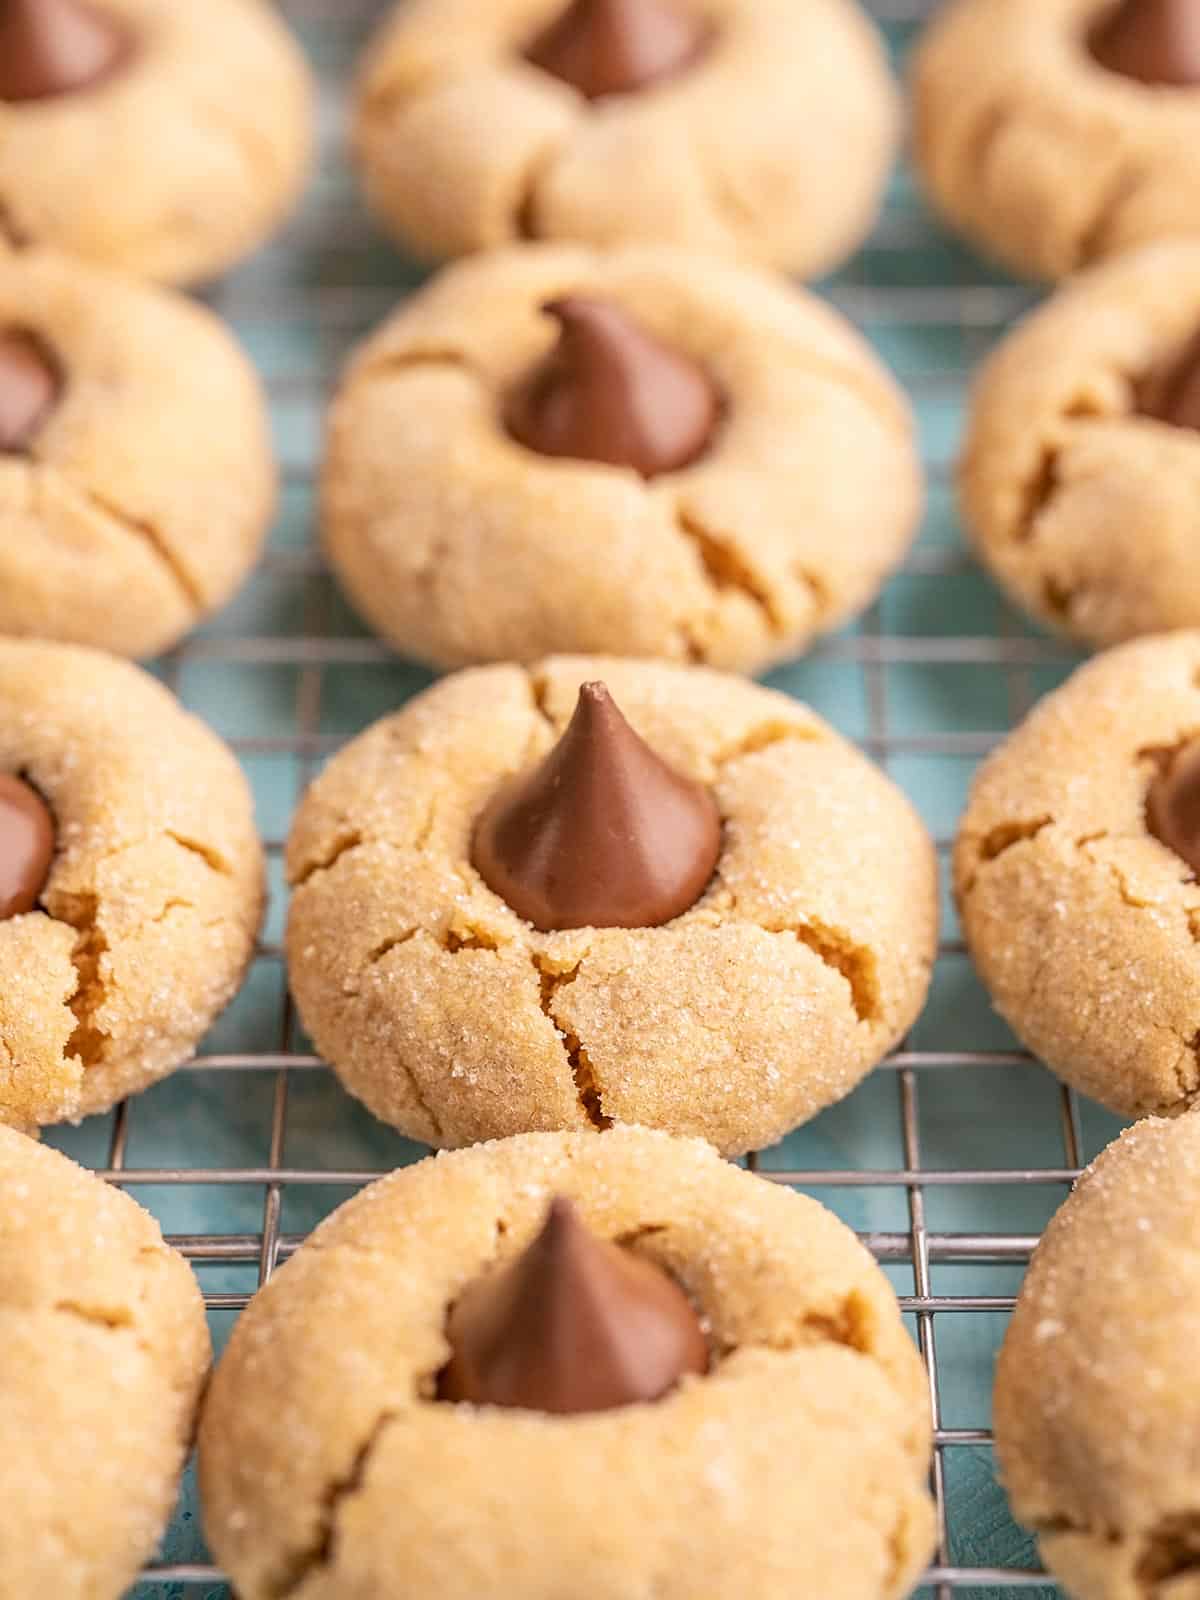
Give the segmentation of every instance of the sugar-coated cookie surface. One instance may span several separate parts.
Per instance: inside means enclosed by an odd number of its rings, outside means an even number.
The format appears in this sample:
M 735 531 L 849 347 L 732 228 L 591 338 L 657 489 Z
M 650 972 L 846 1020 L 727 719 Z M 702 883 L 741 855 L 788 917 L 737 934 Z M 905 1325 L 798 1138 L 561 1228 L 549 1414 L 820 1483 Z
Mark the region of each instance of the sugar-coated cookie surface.
M 979 771 L 960 830 L 954 858 L 955 888 L 971 955 L 997 1007 L 1030 1049 L 1065 1080 L 1122 1115 L 1177 1112 L 1192 1104 L 1200 1087 L 1200 888 L 1194 867 L 1152 831 L 1147 809 L 1161 779 L 1184 770 L 1200 729 L 1200 633 L 1190 632 L 1141 641 L 1100 655 L 1044 701 Z
M 55 854 L 34 910 L 0 918 L 0 1122 L 30 1128 L 102 1111 L 161 1077 L 185 1059 L 242 981 L 262 916 L 264 872 L 249 790 L 235 758 L 214 734 L 141 669 L 91 650 L 0 639 L 0 773 L 23 778 L 48 806 L 55 825 Z
M 348 1088 L 382 1118 L 430 1145 L 452 1146 L 529 1130 L 602 1126 L 608 1118 L 702 1136 L 729 1153 L 769 1144 L 849 1091 L 909 1028 L 925 1000 L 936 945 L 937 875 L 932 843 L 905 797 L 870 762 L 804 707 L 784 695 L 706 669 L 577 657 L 465 671 L 442 681 L 339 752 L 310 789 L 294 821 L 286 859 L 292 894 L 287 938 L 290 979 L 306 1028 Z M 538 932 L 492 891 L 471 862 L 478 815 L 506 781 L 542 760 L 572 718 L 582 683 L 599 678 L 649 747 L 684 776 L 711 787 L 724 826 L 716 874 L 694 905 L 663 926 Z
M 571 650 L 656 657 L 750 671 L 796 654 L 871 602 L 914 538 L 924 497 L 910 406 L 890 375 L 851 325 L 817 299 L 757 272 L 670 249 L 624 249 L 605 254 L 564 246 L 525 246 L 448 268 L 407 302 L 365 345 L 351 364 L 331 413 L 323 484 L 324 544 L 352 600 L 377 630 L 405 653 L 446 668 Z M 627 468 L 537 454 L 510 435 L 503 418 L 507 398 L 554 346 L 557 332 L 544 304 L 578 294 L 608 301 L 709 376 L 721 398 L 721 418 L 709 446 L 690 464 L 648 479 Z
M 1200 243 L 1169 242 L 1148 247 L 1086 273 L 1056 294 L 1000 345 L 977 380 L 961 473 L 963 509 L 981 555 L 1016 600 L 1046 623 L 1085 643 L 1104 646 L 1138 635 L 1200 625 L 1200 546 L 1195 535 L 1195 506 L 1200 487 L 1200 432 L 1151 414 L 1146 393 L 1156 375 L 1169 374 L 1200 331 Z
M 1038 277 L 1061 278 L 1100 259 L 1157 239 L 1192 233 L 1200 196 L 1200 87 L 1145 82 L 1101 64 L 1089 43 L 1114 10 L 1113 0 L 952 0 L 940 9 L 916 52 L 914 74 L 916 158 L 931 196 L 949 220 L 1015 269 Z M 1155 12 L 1169 31 L 1169 7 L 1157 4 L 1141 7 L 1153 25 Z M 1183 46 L 1190 23 L 1184 19 L 1177 32 Z
M 94 10 L 120 31 L 120 57 L 95 81 L 33 98 L 0 98 L 0 230 L 16 245 L 47 245 L 143 277 L 175 283 L 209 279 L 257 247 L 293 204 L 307 171 L 311 140 L 312 90 L 307 66 L 288 29 L 263 0 L 205 0 L 199 5 L 175 0 L 106 0 Z M 52 13 L 94 9 L 61 2 L 36 19 L 37 28 L 53 27 Z M 73 52 L 47 34 L 45 56 L 67 61 Z M 78 28 L 68 16 L 60 26 Z
M 165 1529 L 191 1439 L 196 1408 L 209 1366 L 210 1344 L 201 1294 L 185 1261 L 166 1246 L 155 1221 L 129 1198 L 49 1149 L 0 1126 L 0 1536 L 0 1592 L 6 1597 L 53 1595 L 58 1600 L 120 1600 Z
M 1074 1600 L 1191 1600 L 1200 1590 L 1196 1512 L 1200 1483 L 1194 1443 L 1200 1428 L 1200 1396 L 1193 1367 L 1200 1327 L 1200 1256 L 1196 1248 L 1200 1195 L 1200 1118 L 1190 1114 L 1171 1121 L 1147 1120 L 1128 1130 L 1101 1155 L 1053 1220 L 1033 1260 L 999 1359 L 995 1396 L 995 1429 L 1001 1471 L 1018 1519 L 1038 1533 L 1043 1559 Z
M 383 1180 L 343 1207 L 273 1279 L 238 1322 L 202 1416 L 200 1470 L 208 1538 L 245 1600 L 266 1600 L 285 1592 L 313 1600 L 435 1594 L 448 1600 L 558 1600 L 566 1572 L 578 1600 L 691 1600 L 702 1594 L 715 1600 L 790 1600 L 800 1589 L 828 1600 L 897 1600 L 909 1591 L 933 1542 L 933 1517 L 925 1480 L 930 1444 L 928 1390 L 889 1284 L 853 1235 L 820 1205 L 725 1164 L 705 1144 L 627 1128 L 604 1135 L 532 1135 L 429 1160 Z M 553 1196 L 570 1197 L 596 1235 L 618 1240 L 675 1276 L 706 1322 L 714 1365 L 661 1400 L 583 1417 L 448 1404 L 434 1399 L 436 1376 L 447 1360 L 446 1314 L 468 1284 L 530 1243 Z
M 161 652 L 225 602 L 250 570 L 276 505 L 276 477 L 265 400 L 253 369 L 219 318 L 188 299 L 44 250 L 0 251 L 0 331 L 33 340 L 53 383 L 49 399 L 23 437 L 0 455 L 0 633 L 55 638 L 139 657 Z M 0 416 L 17 377 L 0 355 Z
M 899 129 L 898 100 L 877 33 L 853 0 L 671 0 L 671 8 L 708 36 L 691 65 L 637 91 L 590 101 L 568 82 L 526 59 L 526 52 L 567 10 L 567 0 L 414 0 L 386 20 L 365 61 L 358 102 L 355 144 L 368 194 L 383 220 L 417 250 L 436 256 L 460 255 L 534 237 L 614 245 L 643 241 L 689 246 L 815 277 L 851 252 L 870 229 L 894 157 Z

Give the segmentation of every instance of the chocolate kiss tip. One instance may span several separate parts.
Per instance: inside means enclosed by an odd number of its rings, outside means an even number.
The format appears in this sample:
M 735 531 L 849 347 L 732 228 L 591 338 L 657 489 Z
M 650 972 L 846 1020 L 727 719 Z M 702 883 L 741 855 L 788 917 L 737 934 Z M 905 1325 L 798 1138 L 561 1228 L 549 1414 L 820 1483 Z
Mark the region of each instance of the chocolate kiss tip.
M 587 99 L 637 92 L 687 69 L 704 51 L 711 32 L 705 21 L 677 7 L 671 0 L 577 0 L 531 44 L 525 56 L 529 61 L 578 90 Z
M 47 881 L 54 852 L 56 831 L 53 817 L 41 796 L 24 780 L 9 774 L 0 773 L 0 921 L 26 913 L 34 909 Z
M 0 100 L 14 102 L 39 100 L 81 91 L 109 77 L 125 63 L 131 51 L 131 41 L 125 24 L 88 0 L 0 0 Z
M 505 422 L 514 439 L 536 453 L 630 468 L 648 479 L 689 465 L 707 450 L 720 417 L 720 395 L 700 365 L 649 333 L 615 302 L 574 294 L 552 300 L 541 308 L 559 322 L 562 331 L 556 347 L 515 389 L 505 409 Z
M 656 1265 L 619 1246 L 594 1237 L 568 1199 L 554 1199 L 541 1232 L 520 1257 L 470 1286 L 450 1313 L 447 1330 L 453 1355 L 439 1378 L 439 1398 L 571 1416 L 662 1399 L 686 1375 L 708 1371 L 707 1342 L 695 1312 L 682 1289 Z
M 1200 10 L 1194 0 L 1127 0 L 1102 19 L 1090 38 L 1090 49 L 1095 60 L 1106 69 L 1150 86 L 1185 87 L 1200 84 Z
M 1147 825 L 1152 835 L 1176 853 L 1195 876 L 1200 877 L 1200 739 L 1185 746 L 1156 773 L 1147 793 L 1146 810 Z
M 17 454 L 28 448 L 54 408 L 59 394 L 60 380 L 55 364 L 40 341 L 34 335 L 18 330 L 0 332 L 0 453 Z
M 721 850 L 721 819 L 711 792 L 668 766 L 628 724 L 602 683 L 584 684 L 571 724 L 540 765 L 502 788 L 478 817 L 471 859 L 486 883 L 520 915 L 542 931 L 588 927 L 657 927 L 692 907 L 711 880 Z

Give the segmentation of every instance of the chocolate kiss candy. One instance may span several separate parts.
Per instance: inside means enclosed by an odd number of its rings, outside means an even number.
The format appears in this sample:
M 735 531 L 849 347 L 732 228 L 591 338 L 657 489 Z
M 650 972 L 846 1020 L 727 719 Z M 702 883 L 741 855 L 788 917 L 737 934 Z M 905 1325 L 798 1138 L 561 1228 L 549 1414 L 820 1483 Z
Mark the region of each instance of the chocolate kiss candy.
M 130 39 L 124 26 L 110 15 L 83 0 L 0 0 L 0 100 L 15 102 L 39 100 L 80 91 L 110 76 L 124 64 L 130 52 Z
M 534 41 L 525 57 L 535 65 L 573 86 L 588 99 L 634 92 L 686 69 L 703 53 L 711 31 L 700 19 L 677 10 L 670 0 L 575 0 L 561 17 Z
M 1194 0 L 1126 0 L 1097 27 L 1090 40 L 1093 57 L 1105 68 L 1148 85 L 1185 87 L 1200 84 L 1200 9 Z
M 1152 375 L 1144 385 L 1139 401 L 1139 409 L 1143 415 L 1180 427 L 1200 430 L 1200 330 L 1183 349 L 1177 360 L 1162 372 Z
M 543 309 L 561 323 L 561 338 L 547 359 L 520 384 L 507 404 L 505 419 L 509 431 L 522 445 L 543 455 L 572 458 L 631 468 L 648 478 L 685 467 L 706 451 L 721 412 L 717 391 L 701 368 L 645 331 L 620 308 L 609 302 L 575 296 L 548 303 Z
M 0 773 L 0 921 L 28 912 L 35 907 L 47 880 L 55 846 L 55 825 L 49 809 L 35 790 L 20 778 Z
M 520 1258 L 470 1286 L 450 1313 L 447 1331 L 453 1353 L 439 1380 L 440 1399 L 569 1415 L 602 1411 L 663 1398 L 687 1373 L 704 1374 L 708 1367 L 707 1343 L 695 1312 L 683 1291 L 658 1267 L 623 1248 L 593 1237 L 568 1199 L 554 1199 L 542 1232 Z
M 669 921 L 694 905 L 713 875 L 721 849 L 721 820 L 709 789 L 674 772 L 630 727 L 601 682 L 582 686 L 576 711 L 564 735 L 539 766 L 499 791 L 480 816 L 475 831 L 472 861 L 490 887 L 518 913 L 543 931 L 586 927 L 653 927 Z
M 41 344 L 34 336 L 18 331 L 0 332 L 0 453 L 20 453 L 29 446 L 56 403 L 60 386 L 58 373 Z
M 1146 814 L 1149 830 L 1157 839 L 1175 852 L 1196 875 L 1200 878 L 1200 739 L 1184 747 L 1157 775 L 1151 784 L 1147 796 Z

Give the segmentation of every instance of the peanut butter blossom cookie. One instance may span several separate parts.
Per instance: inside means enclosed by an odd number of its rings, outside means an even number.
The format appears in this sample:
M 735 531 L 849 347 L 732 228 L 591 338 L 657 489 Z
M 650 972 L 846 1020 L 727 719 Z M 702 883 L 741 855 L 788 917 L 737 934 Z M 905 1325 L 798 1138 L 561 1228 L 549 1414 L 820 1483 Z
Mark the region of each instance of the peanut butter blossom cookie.
M 1047 624 L 1089 645 L 1107 645 L 1138 635 L 1200 625 L 1200 551 L 1194 512 L 1200 490 L 1200 243 L 1175 241 L 1154 245 L 1087 273 L 1055 296 L 1000 346 L 978 381 L 961 475 L 964 512 L 982 556 L 1015 599 Z
M 211 1390 L 201 1427 L 200 1466 L 208 1538 L 244 1600 L 303 1593 L 307 1600 L 382 1600 L 399 1592 L 461 1600 L 558 1600 L 567 1591 L 578 1600 L 792 1599 L 798 1592 L 833 1600 L 898 1600 L 909 1592 L 933 1543 L 933 1515 L 925 1482 L 930 1445 L 928 1390 L 889 1285 L 850 1231 L 819 1205 L 726 1164 L 705 1144 L 629 1128 L 605 1136 L 535 1134 L 427 1161 L 386 1178 L 336 1213 L 262 1291 L 238 1323 Z
M 0 640 L 0 1123 L 30 1128 L 99 1112 L 163 1076 L 185 1059 L 239 985 L 253 948 L 263 902 L 263 868 L 248 788 L 231 753 L 160 686 L 134 666 L 80 648 Z
M 1000 1356 L 995 1396 L 996 1443 L 1003 1477 L 1019 1520 L 1037 1532 L 1045 1564 L 1075 1600 L 1188 1600 L 1196 1594 L 1200 1555 L 1196 1512 L 1200 1491 L 1195 1442 L 1200 1430 L 1200 1393 L 1195 1380 L 1195 1354 L 1200 1334 L 1200 1257 L 1195 1244 L 1200 1200 L 1200 1118 L 1141 1121 L 1101 1155 L 1053 1220 L 1034 1258 Z
M 165 650 L 229 597 L 254 563 L 275 507 L 276 481 L 265 402 L 253 370 L 220 321 L 204 308 L 169 291 L 142 285 L 49 251 L 0 252 L 0 633 L 57 638 L 139 657 Z
M 876 32 L 853 0 L 470 0 L 419 0 L 399 6 L 383 26 L 365 62 L 358 98 L 356 144 L 367 192 L 383 220 L 417 251 L 437 256 L 467 254 L 522 239 L 580 240 L 604 246 L 646 241 L 695 247 L 814 277 L 854 251 L 874 220 L 896 148 L 899 122 L 897 97 Z
M 154 1220 L 124 1194 L 14 1131 L 0 1127 L 0 1564 L 0 1591 L 7 1597 L 53 1595 L 58 1600 L 119 1600 L 153 1551 L 171 1512 L 211 1354 L 201 1294 L 185 1261 L 166 1246 Z
M 1178 1112 L 1194 1104 L 1200 1085 L 1200 634 L 1193 631 L 1127 645 L 1095 660 L 1046 700 L 980 771 L 955 850 L 955 880 L 964 926 L 975 962 L 998 1007 L 1023 1040 L 1061 1077 L 1123 1116 Z
M 323 496 L 327 552 L 351 598 L 375 627 L 405 653 L 444 667 L 576 650 L 660 657 L 750 671 L 795 654 L 871 602 L 912 541 L 922 507 L 922 486 L 908 403 L 873 353 L 845 321 L 814 298 L 752 271 L 673 250 L 632 248 L 605 255 L 568 247 L 526 246 L 450 268 L 409 301 L 369 340 L 352 363 L 331 414 Z
M 614 1120 L 701 1135 L 728 1153 L 768 1144 L 849 1091 L 913 1023 L 926 994 L 936 939 L 936 869 L 930 841 L 904 798 L 869 762 L 802 706 L 782 695 L 707 670 L 592 658 L 561 658 L 525 670 L 507 665 L 447 678 L 342 751 L 307 793 L 288 842 L 290 979 L 307 1029 L 349 1089 L 383 1119 L 431 1145 L 453 1146 L 530 1129 L 607 1129 Z
M 309 73 L 290 35 L 263 0 L 3 0 L 0 10 L 0 229 L 14 245 L 48 244 L 137 275 L 169 282 L 191 282 L 211 277 L 259 246 L 293 204 L 307 170 L 311 119 Z
M 954 0 L 940 10 L 916 56 L 915 80 L 917 161 L 934 200 L 954 224 L 1019 271 L 1046 278 L 1060 278 L 1104 257 L 1157 239 L 1194 233 L 1200 201 L 1200 29 L 1192 0 Z

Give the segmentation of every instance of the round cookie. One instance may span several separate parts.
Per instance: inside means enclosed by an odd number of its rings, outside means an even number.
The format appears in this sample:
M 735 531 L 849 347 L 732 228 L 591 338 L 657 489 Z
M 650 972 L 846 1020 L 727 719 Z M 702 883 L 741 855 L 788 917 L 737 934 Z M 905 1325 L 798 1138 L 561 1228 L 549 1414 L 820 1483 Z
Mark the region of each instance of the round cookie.
M 368 196 L 383 221 L 423 255 L 450 256 L 495 248 L 522 238 L 582 241 L 604 247 L 650 241 L 733 255 L 800 276 L 816 277 L 853 252 L 873 223 L 899 139 L 899 101 L 875 29 L 851 0 L 576 0 L 423 0 L 401 6 L 385 22 L 365 61 L 358 97 L 355 144 Z M 650 43 L 650 31 L 683 34 L 682 49 Z M 588 79 L 606 56 L 617 71 L 604 86 Z
M 1138 635 L 1200 625 L 1200 559 L 1194 534 L 1194 509 L 1200 477 L 1200 244 L 1167 241 L 1089 271 L 1053 297 L 998 348 L 978 378 L 961 472 L 962 509 L 981 556 L 1015 600 L 1045 623 L 1090 646 L 1114 644 Z
M 251 956 L 262 912 L 264 871 L 248 789 L 237 762 L 221 741 L 140 669 L 95 652 L 51 644 L 0 640 L 0 958 L 0 1123 L 29 1128 L 100 1112 L 162 1077 L 185 1059 L 238 987 Z
M 888 1600 L 908 1593 L 934 1540 L 925 1476 L 930 1446 L 928 1390 L 889 1285 L 850 1231 L 817 1203 L 727 1165 L 703 1144 L 630 1128 L 605 1135 L 532 1135 L 422 1162 L 381 1181 L 341 1209 L 273 1279 L 239 1321 L 211 1389 L 201 1425 L 200 1470 L 208 1538 L 245 1600 L 266 1600 L 286 1586 L 311 1599 L 389 1596 L 401 1571 L 408 1591 L 456 1600 L 549 1600 L 562 1594 L 565 1573 L 578 1600 L 790 1598 L 801 1588 L 826 1600 Z M 709 1334 L 711 1368 L 657 1401 L 581 1416 L 439 1402 L 437 1377 L 451 1353 L 446 1314 L 473 1281 L 526 1248 L 555 1195 L 573 1200 L 590 1229 L 674 1277 L 698 1310 Z M 338 1307 L 338 1337 L 329 1338 L 329 1306 Z
M 930 196 L 952 223 L 1022 274 L 1059 279 L 1097 260 L 1157 239 L 1192 233 L 1200 196 L 1200 53 L 1187 0 L 982 0 L 952 0 L 939 11 L 916 54 L 913 76 L 916 159 Z
M 9 1596 L 51 1594 L 63 1600 L 119 1600 L 152 1554 L 173 1506 L 210 1360 L 210 1343 L 200 1291 L 185 1261 L 166 1246 L 155 1221 L 129 1198 L 53 1151 L 0 1126 L 0 1480 L 0 1591 Z
M 447 1147 L 529 1130 L 603 1128 L 612 1120 L 702 1136 L 729 1154 L 770 1144 L 854 1087 L 911 1025 L 925 1000 L 936 943 L 936 866 L 930 840 L 906 800 L 873 765 L 803 706 L 778 693 L 704 669 L 592 658 L 558 658 L 528 669 L 501 665 L 448 677 L 342 750 L 311 787 L 294 821 L 286 862 L 293 890 L 287 938 L 291 984 L 307 1030 L 347 1087 L 384 1120 L 427 1143 Z M 578 738 L 580 686 L 602 678 L 644 755 L 715 804 L 715 870 L 698 897 L 684 872 L 652 912 L 654 925 L 585 925 L 577 914 L 535 928 L 497 891 L 480 819 L 550 768 Z M 571 803 L 528 840 L 498 837 L 528 887 L 540 863 L 564 876 L 581 856 L 602 891 L 633 860 L 647 882 L 664 873 L 663 802 L 604 745 L 594 745 L 558 787 Z M 702 827 L 694 842 L 697 861 L 708 844 Z M 602 843 L 606 819 L 617 843 Z
M 138 276 L 179 284 L 209 279 L 258 247 L 293 205 L 308 169 L 312 117 L 310 76 L 290 33 L 262 0 L 206 0 L 199 6 L 173 0 L 10 0 L 0 21 L 0 229 L 15 245 L 46 244 Z
M 276 479 L 265 401 L 253 370 L 219 318 L 192 301 L 48 251 L 0 252 L 0 633 L 55 638 L 143 657 L 165 650 L 231 596 L 253 565 L 275 509 Z
M 743 268 L 660 248 L 597 254 L 569 247 L 526 246 L 448 268 L 385 323 L 353 361 L 332 411 L 323 484 L 325 548 L 351 598 L 376 629 L 407 654 L 446 667 L 575 650 L 653 656 L 751 671 L 796 654 L 868 604 L 908 549 L 921 516 L 922 484 L 908 401 L 865 343 L 841 317 L 812 297 Z M 560 338 L 547 304 L 568 324 Z M 526 444 L 541 420 L 540 449 Z
M 1038 1532 L 1042 1558 L 1075 1600 L 1194 1600 L 1200 1588 L 1196 1508 L 1200 1484 L 1195 1448 L 1200 1412 L 1193 1360 L 1200 1329 L 1200 1261 L 1195 1244 L 1200 1196 L 1200 1118 L 1190 1115 L 1168 1121 L 1147 1120 L 1128 1130 L 1101 1155 L 1053 1220 L 1034 1258 L 999 1358 L 994 1406 L 998 1459 L 1017 1519 Z
M 954 856 L 955 883 L 964 929 L 974 961 L 999 1011 L 1033 1052 L 1064 1079 L 1122 1116 L 1180 1112 L 1192 1104 L 1200 1087 L 1200 852 L 1200 794 L 1191 783 L 1200 721 L 1200 632 L 1140 641 L 1098 657 L 1047 698 L 982 768 L 975 782 Z

